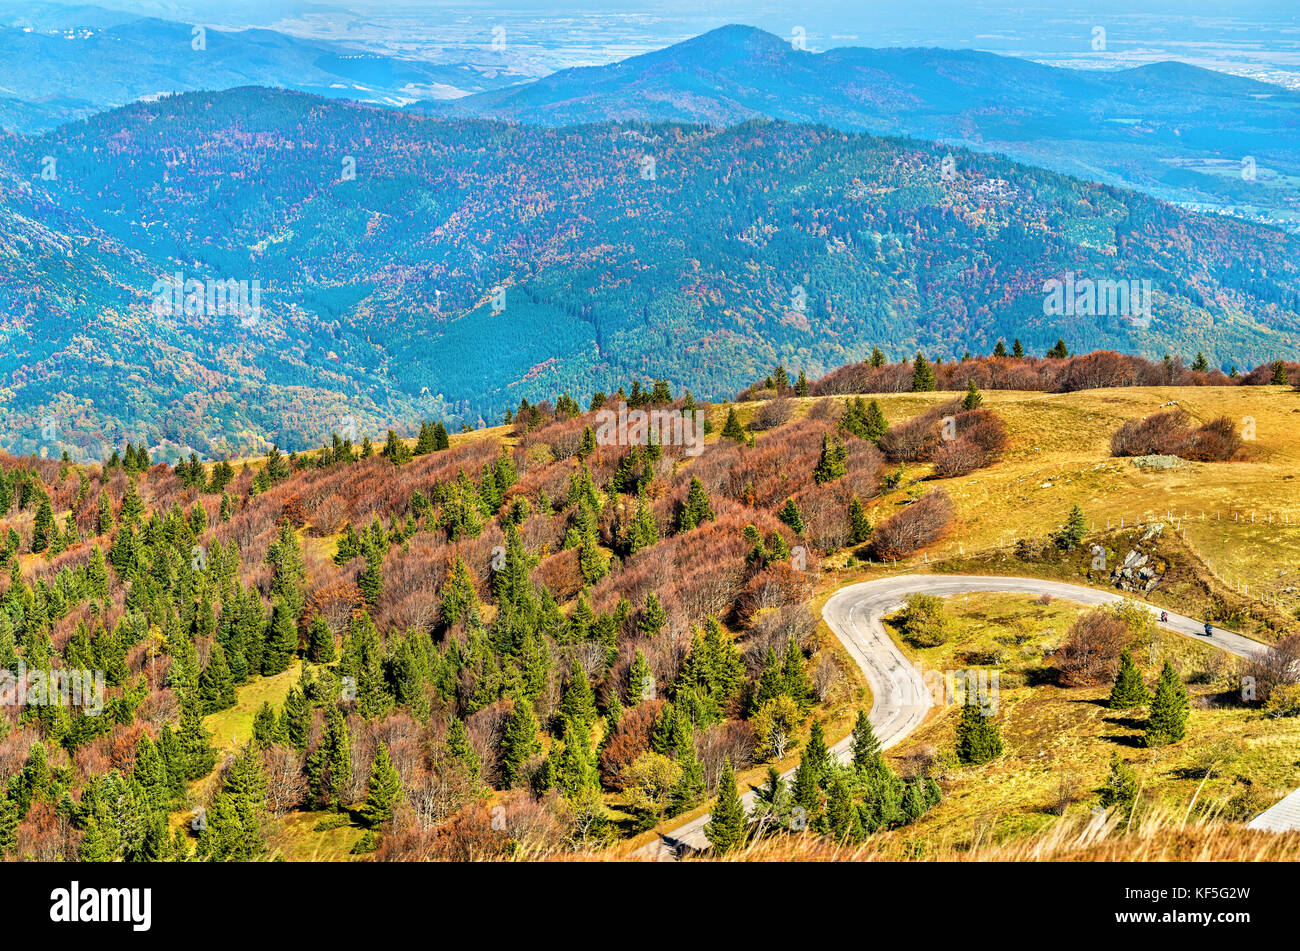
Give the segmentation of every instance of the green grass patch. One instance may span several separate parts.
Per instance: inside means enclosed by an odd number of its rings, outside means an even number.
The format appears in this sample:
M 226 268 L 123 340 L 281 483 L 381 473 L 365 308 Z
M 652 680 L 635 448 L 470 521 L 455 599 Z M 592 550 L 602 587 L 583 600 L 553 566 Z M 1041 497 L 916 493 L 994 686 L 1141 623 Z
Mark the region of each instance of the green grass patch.
M 233 753 L 251 739 L 253 723 L 257 711 L 264 702 L 269 702 L 278 713 L 290 689 L 299 681 L 301 674 L 301 661 L 295 660 L 289 669 L 277 675 L 256 678 L 249 683 L 238 688 L 236 704 L 229 709 L 212 714 L 204 719 L 204 726 L 212 735 L 211 743 L 221 758 L 227 753 Z
M 305 812 L 292 812 L 270 823 L 267 830 L 268 852 L 272 858 L 288 861 L 310 861 L 314 862 L 349 861 L 355 859 L 350 850 L 366 831 L 349 823 L 332 828 L 316 829 L 322 821 L 334 817 L 336 813 L 325 811 Z

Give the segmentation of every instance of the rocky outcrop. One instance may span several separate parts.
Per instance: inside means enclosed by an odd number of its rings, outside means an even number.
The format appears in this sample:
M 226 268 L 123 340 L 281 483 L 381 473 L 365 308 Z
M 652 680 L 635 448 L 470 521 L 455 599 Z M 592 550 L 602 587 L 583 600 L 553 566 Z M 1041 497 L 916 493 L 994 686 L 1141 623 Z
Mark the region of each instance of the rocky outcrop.
M 1130 460 L 1133 465 L 1140 468 L 1171 469 L 1183 468 L 1189 465 L 1186 460 L 1174 455 L 1146 455 L 1134 457 Z
M 1110 578 L 1112 584 L 1120 590 L 1143 593 L 1152 591 L 1163 578 L 1167 566 L 1157 557 L 1156 544 L 1164 529 L 1163 523 L 1157 523 L 1147 527 L 1144 533 L 1127 553 L 1121 563 L 1112 572 Z

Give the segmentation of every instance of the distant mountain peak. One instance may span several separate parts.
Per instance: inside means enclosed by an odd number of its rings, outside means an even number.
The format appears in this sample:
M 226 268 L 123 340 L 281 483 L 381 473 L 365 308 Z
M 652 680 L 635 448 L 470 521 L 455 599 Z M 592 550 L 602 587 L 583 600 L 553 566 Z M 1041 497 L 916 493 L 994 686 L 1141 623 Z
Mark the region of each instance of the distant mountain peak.
M 1064 68 L 985 51 L 966 49 L 842 46 L 816 52 L 799 50 L 792 40 L 750 25 L 728 24 L 677 44 L 613 64 L 562 71 L 533 83 L 462 98 L 454 103 L 412 106 L 412 110 L 440 116 L 465 116 L 555 126 L 611 121 L 669 121 L 723 127 L 759 118 L 825 125 L 842 130 L 925 139 L 997 153 L 1059 172 L 1141 190 L 1157 197 L 1202 208 L 1239 209 L 1246 205 L 1239 181 L 1207 171 L 1206 160 L 1239 162 L 1247 154 L 1279 174 L 1300 176 L 1300 92 L 1175 61 L 1114 70 Z M 1294 198 L 1258 189 L 1250 204 L 1262 198 L 1268 209 L 1254 218 L 1296 229 Z
M 1246 77 L 1240 77 L 1181 61 L 1165 60 L 1104 74 L 1118 79 L 1130 85 L 1161 88 L 1170 92 L 1189 89 L 1228 94 L 1254 94 L 1272 92 L 1276 93 L 1285 92 L 1283 88 Z
M 756 57 L 787 57 L 795 51 L 788 40 L 756 27 L 738 24 L 732 24 L 711 30 L 702 34 L 628 61 L 633 64 L 640 60 L 688 62 L 713 68 L 721 68 Z

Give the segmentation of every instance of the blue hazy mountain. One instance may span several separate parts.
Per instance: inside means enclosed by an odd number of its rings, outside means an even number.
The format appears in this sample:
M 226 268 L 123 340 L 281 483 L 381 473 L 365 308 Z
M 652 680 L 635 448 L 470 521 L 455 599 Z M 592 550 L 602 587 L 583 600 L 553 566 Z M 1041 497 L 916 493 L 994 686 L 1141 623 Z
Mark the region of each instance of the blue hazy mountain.
M 39 3 L 0 7 L 0 128 L 36 132 L 113 106 L 171 91 L 212 90 L 248 85 L 279 87 L 451 117 L 482 117 L 553 126 L 612 120 L 674 121 L 725 126 L 757 117 L 823 124 L 846 130 L 926 139 L 1004 155 L 1059 172 L 1140 190 L 1158 198 L 1300 230 L 1300 92 L 1177 62 L 1114 70 L 1073 70 L 967 49 L 842 47 L 818 53 L 797 49 L 791 41 L 748 26 L 726 26 L 660 50 L 605 66 L 567 69 L 526 84 L 502 62 L 472 64 L 450 61 L 466 53 L 429 48 L 417 59 L 403 59 L 257 28 L 230 33 L 208 28 L 202 50 L 195 50 L 191 26 L 97 7 Z
M 1300 200 L 1287 178 L 1300 175 L 1300 92 L 1171 61 L 1118 70 L 1072 70 L 971 50 L 845 47 L 818 53 L 797 49 L 790 41 L 751 27 L 728 26 L 661 50 L 606 66 L 565 70 L 528 84 L 486 92 L 449 103 L 421 103 L 411 108 L 432 114 L 487 117 L 554 126 L 610 120 L 672 121 L 727 125 L 758 117 L 829 125 L 839 129 L 922 138 L 993 152 L 1069 174 L 1139 189 L 1163 199 L 1245 211 L 1250 216 L 1290 225 L 1300 220 Z
M 251 85 L 285 88 L 391 106 L 400 106 L 425 97 L 455 97 L 499 87 L 520 78 L 498 70 L 480 70 L 466 65 L 397 58 L 263 29 L 224 31 L 204 27 L 200 36 L 192 25 L 93 7 L 35 3 L 0 9 L 0 129 L 24 132 L 39 131 L 116 106 L 170 92 L 216 90 Z

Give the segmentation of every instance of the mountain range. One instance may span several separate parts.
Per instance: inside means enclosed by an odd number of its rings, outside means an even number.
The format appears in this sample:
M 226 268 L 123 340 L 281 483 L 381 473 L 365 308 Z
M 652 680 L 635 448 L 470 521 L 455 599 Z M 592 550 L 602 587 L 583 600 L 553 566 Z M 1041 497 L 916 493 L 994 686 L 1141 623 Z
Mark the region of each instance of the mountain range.
M 1183 211 L 1145 196 L 969 151 L 804 124 L 755 120 L 725 129 L 668 123 L 610 123 L 554 128 L 469 119 L 439 120 L 298 93 L 249 88 L 161 97 L 0 145 L 0 381 L 4 385 L 1 430 L 19 452 L 64 446 L 90 457 L 127 438 L 208 455 L 316 445 L 332 430 L 407 429 L 422 416 L 495 421 L 507 407 L 567 390 L 579 399 L 653 373 L 704 398 L 726 398 L 778 363 L 816 375 L 881 346 L 896 358 L 920 349 L 947 360 L 1015 336 L 1040 353 L 1062 336 L 1076 349 L 1106 347 L 1154 355 L 1203 351 L 1218 365 L 1252 366 L 1300 347 L 1300 240 L 1274 228 Z M 1123 313 L 1049 312 L 1047 281 L 1149 281 L 1152 319 Z M 262 310 L 253 318 L 205 309 L 158 312 L 158 286 L 177 279 L 257 286 Z
M 0 0 L 0 55 L 8 67 L 0 85 L 0 128 L 36 133 L 104 109 L 169 92 L 229 89 L 247 84 L 292 89 L 450 118 L 473 117 L 551 126 L 610 121 L 664 121 L 722 126 L 757 118 L 824 124 L 847 131 L 918 138 L 994 153 L 1071 175 L 1130 188 L 1197 210 L 1219 211 L 1300 231 L 1300 91 L 1171 61 L 1124 69 L 1067 69 L 969 49 L 841 47 L 818 53 L 751 26 L 726 26 L 665 48 L 604 66 L 565 69 L 537 80 L 509 48 L 420 47 L 404 57 L 263 29 L 205 30 L 200 41 L 191 25 L 83 5 L 67 6 L 44 2 L 5 7 Z
M 432 115 L 474 116 L 555 126 L 626 119 L 727 125 L 758 117 L 824 124 L 844 130 L 922 138 L 1000 154 L 1056 171 L 1141 190 L 1165 200 L 1225 209 L 1293 227 L 1300 225 L 1300 92 L 1181 63 L 1163 62 L 1130 69 L 1073 70 L 972 50 L 844 47 L 816 53 L 796 48 L 791 41 L 751 27 L 731 25 L 661 50 L 606 66 L 564 70 L 531 83 L 498 89 L 443 103 L 421 102 L 408 107 Z
M 391 106 L 402 106 L 424 98 L 452 98 L 516 83 L 527 77 L 513 71 L 504 56 L 488 50 L 478 54 L 481 62 L 474 66 L 432 49 L 424 58 L 400 58 L 265 29 L 221 30 L 83 5 L 70 6 L 48 3 L 25 3 L 20 6 L 0 8 L 0 61 L 6 65 L 0 81 L 0 129 L 35 133 L 109 108 L 171 92 L 223 89 L 251 85 L 292 89 Z

